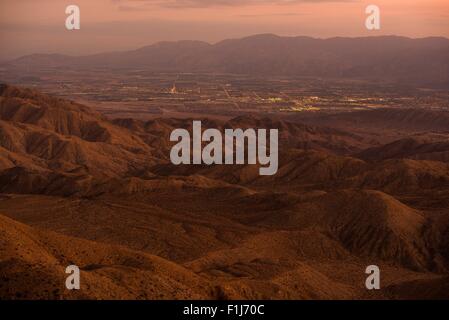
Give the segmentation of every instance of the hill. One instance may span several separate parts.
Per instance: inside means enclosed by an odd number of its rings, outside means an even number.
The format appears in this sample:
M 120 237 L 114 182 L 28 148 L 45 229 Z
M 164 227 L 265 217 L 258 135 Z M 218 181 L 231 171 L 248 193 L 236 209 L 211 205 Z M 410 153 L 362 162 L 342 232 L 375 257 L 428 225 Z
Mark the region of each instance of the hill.
M 0 252 L 1 256 L 0 273 L 3 279 L 0 285 L 0 296 L 18 299 L 136 299 L 184 299 L 190 297 L 205 298 L 212 292 L 207 282 L 202 280 L 190 271 L 158 257 L 133 251 L 123 247 L 107 245 L 60 235 L 52 232 L 32 228 L 0 215 Z M 65 268 L 73 264 L 80 267 L 83 290 L 68 291 L 65 287 Z

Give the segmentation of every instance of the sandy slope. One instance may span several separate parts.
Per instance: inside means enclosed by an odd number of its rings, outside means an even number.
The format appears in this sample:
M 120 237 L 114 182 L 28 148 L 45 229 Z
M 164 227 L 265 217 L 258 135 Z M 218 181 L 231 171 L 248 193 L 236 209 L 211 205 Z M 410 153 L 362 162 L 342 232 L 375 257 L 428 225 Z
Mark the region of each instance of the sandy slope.
M 0 296 L 14 298 L 72 299 L 76 298 L 129 299 L 168 299 L 201 298 L 212 297 L 213 292 L 206 281 L 202 280 L 193 273 L 173 263 L 155 256 L 130 250 L 124 247 L 108 245 L 61 235 L 48 231 L 32 228 L 0 215 L 0 252 L 1 256 L 0 273 L 2 280 L 0 286 Z M 70 291 L 65 288 L 65 268 L 72 264 L 79 266 L 81 270 L 82 291 Z

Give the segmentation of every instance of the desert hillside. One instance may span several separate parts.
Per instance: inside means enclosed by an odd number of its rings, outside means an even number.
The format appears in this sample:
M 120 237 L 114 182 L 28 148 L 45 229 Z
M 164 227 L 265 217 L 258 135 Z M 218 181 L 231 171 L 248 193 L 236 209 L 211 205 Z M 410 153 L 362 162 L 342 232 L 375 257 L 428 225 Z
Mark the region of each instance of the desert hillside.
M 0 299 L 415 299 L 447 299 L 449 282 L 449 119 L 447 113 L 424 115 L 417 110 L 354 112 L 321 117 L 281 119 L 251 115 L 245 115 L 226 120 L 214 118 L 202 119 L 204 128 L 279 128 L 279 170 L 275 176 L 259 176 L 256 165 L 212 166 L 175 166 L 170 163 L 170 132 L 176 128 L 191 128 L 193 119 L 160 118 L 151 120 L 131 119 L 111 119 L 87 106 L 47 95 L 31 89 L 0 85 L 0 279 Z M 365 267 L 371 264 L 378 264 L 382 271 L 382 290 L 372 292 L 365 289 Z M 70 292 L 65 289 L 65 266 L 75 264 L 81 268 L 82 290 Z M 208 44 L 191 44 L 192 49 L 200 46 L 207 50 Z

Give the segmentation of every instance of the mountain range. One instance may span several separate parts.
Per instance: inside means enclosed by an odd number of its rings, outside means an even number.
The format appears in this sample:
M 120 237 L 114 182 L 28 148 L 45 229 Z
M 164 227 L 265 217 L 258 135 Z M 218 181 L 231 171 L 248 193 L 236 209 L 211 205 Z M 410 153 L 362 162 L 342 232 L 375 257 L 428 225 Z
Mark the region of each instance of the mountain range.
M 119 69 L 140 69 L 161 72 L 194 72 L 243 74 L 267 76 L 315 77 L 345 79 L 361 79 L 385 82 L 393 82 L 421 86 L 449 87 L 449 39 L 436 37 L 417 39 L 394 36 L 387 36 L 352 38 L 339 37 L 326 39 L 318 39 L 300 36 L 296 37 L 282 37 L 270 34 L 262 34 L 239 39 L 226 40 L 213 44 L 197 41 L 161 42 L 130 51 L 105 53 L 77 57 L 57 54 L 33 54 L 2 64 L 11 68 L 64 68 L 89 69 L 96 68 Z

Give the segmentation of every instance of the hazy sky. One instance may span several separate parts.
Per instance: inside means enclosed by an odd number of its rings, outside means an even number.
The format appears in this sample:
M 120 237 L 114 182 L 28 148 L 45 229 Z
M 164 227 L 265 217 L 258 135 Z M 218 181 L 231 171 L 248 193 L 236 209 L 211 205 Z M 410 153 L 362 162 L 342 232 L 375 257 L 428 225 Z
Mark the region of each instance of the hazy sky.
M 449 37 L 449 0 L 244 0 L 63 0 L 0 0 L 0 59 L 7 59 L 31 53 L 48 53 L 87 54 L 105 51 L 132 49 L 163 40 L 179 40 L 188 39 L 215 42 L 228 38 L 237 38 L 258 33 L 274 33 L 280 35 L 304 35 L 324 38 L 336 36 L 356 36 L 393 34 L 413 37 L 442 36 Z M 370 4 L 377 4 L 381 10 L 381 31 L 369 31 L 365 29 L 365 7 Z M 81 30 L 68 32 L 65 28 L 65 7 L 71 4 L 79 5 L 81 12 Z

